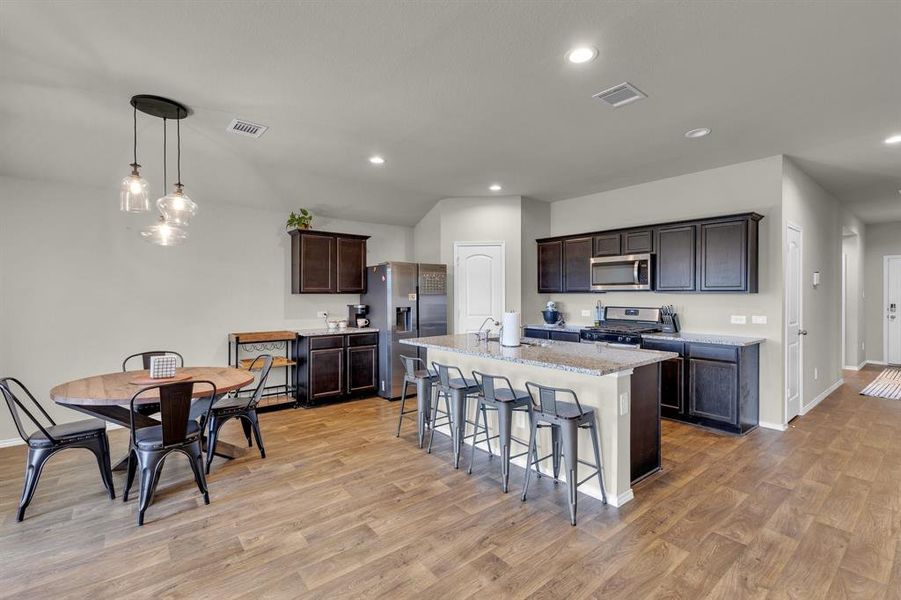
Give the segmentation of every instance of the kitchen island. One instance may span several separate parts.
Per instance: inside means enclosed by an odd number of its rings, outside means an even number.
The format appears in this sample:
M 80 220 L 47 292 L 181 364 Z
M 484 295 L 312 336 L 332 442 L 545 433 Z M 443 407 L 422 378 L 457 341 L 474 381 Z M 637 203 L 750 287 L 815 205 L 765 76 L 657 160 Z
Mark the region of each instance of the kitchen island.
M 608 503 L 619 507 L 633 498 L 631 484 L 660 469 L 659 362 L 678 356 L 671 352 L 618 347 L 602 343 L 593 344 L 543 340 L 523 340 L 523 346 L 503 348 L 498 341 L 479 341 L 473 333 L 402 340 L 402 343 L 428 349 L 428 360 L 457 366 L 469 377 L 474 369 L 488 374 L 507 376 L 516 389 L 525 389 L 526 381 L 574 390 L 583 406 L 595 409 L 600 433 Z M 541 431 L 538 440 L 539 456 L 550 454 L 550 432 Z M 579 455 L 584 461 L 592 457 L 591 443 L 587 436 L 580 436 Z M 521 439 L 529 439 L 528 421 L 514 422 L 513 435 Z M 578 489 L 596 498 L 602 497 L 599 485 L 592 479 Z M 527 464 L 524 456 L 513 461 L 523 467 Z M 475 402 L 470 404 L 470 419 L 475 417 Z M 489 429 L 496 434 L 496 424 L 489 418 Z M 437 429 L 449 435 L 449 427 Z

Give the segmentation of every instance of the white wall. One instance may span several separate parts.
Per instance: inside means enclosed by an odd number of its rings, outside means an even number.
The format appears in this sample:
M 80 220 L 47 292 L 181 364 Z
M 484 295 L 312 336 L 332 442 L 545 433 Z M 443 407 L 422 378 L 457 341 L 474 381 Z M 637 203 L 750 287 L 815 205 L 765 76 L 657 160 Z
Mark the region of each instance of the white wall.
M 754 211 L 764 215 L 759 232 L 759 294 L 689 294 L 642 292 L 619 292 L 603 294 L 556 294 L 551 297 L 561 303 L 569 323 L 588 324 L 594 317 L 580 317 L 580 310 L 593 308 L 599 298 L 606 305 L 658 306 L 662 304 L 674 304 L 680 314 L 684 330 L 690 331 L 759 336 L 768 339 L 761 347 L 761 421 L 778 425 L 784 422 L 782 336 L 782 303 L 783 297 L 781 227 L 782 157 L 777 156 L 556 202 L 551 205 L 551 235 L 563 235 L 637 225 Z M 753 315 L 767 315 L 767 325 L 731 325 L 730 315 Z
M 123 356 L 146 349 L 164 348 L 181 351 L 190 365 L 227 363 L 227 332 L 319 326 L 318 309 L 346 315 L 346 304 L 359 301 L 359 295 L 291 295 L 290 290 L 290 242 L 284 230 L 285 212 L 243 208 L 197 197 L 200 208 L 185 245 L 171 248 L 154 247 L 139 238 L 138 232 L 152 217 L 119 213 L 115 190 L 82 188 L 0 177 L 0 340 L 0 374 L 20 377 L 49 408 L 48 390 L 55 384 L 88 375 L 119 370 Z M 313 225 L 318 229 L 369 235 L 367 265 L 389 260 L 413 260 L 413 228 L 317 218 Z M 0 441 L 18 436 L 4 407 L 0 417 Z M 61 420 L 83 418 L 76 412 L 55 408 L 52 413 Z
M 901 255 L 901 222 L 886 222 L 888 223 L 867 224 L 865 230 L 866 239 L 865 252 L 865 297 L 864 304 L 866 340 L 866 357 L 868 361 L 881 362 L 885 361 L 884 348 L 884 326 L 885 322 L 884 301 L 884 256 Z
M 864 306 L 865 274 L 865 248 L 866 244 L 865 225 L 853 215 L 844 210 L 842 217 L 842 253 L 847 263 L 845 313 L 845 358 L 843 367 L 858 368 L 865 362 L 866 324 Z
M 521 307 L 524 323 L 543 322 L 540 314 L 548 299 L 548 295 L 537 293 L 538 279 L 537 266 L 537 245 L 534 240 L 550 236 L 550 225 L 551 205 L 545 202 L 522 198 L 522 273 L 521 277 L 522 297 Z
M 841 335 L 841 279 L 842 217 L 838 202 L 786 157 L 783 164 L 783 237 L 786 224 L 794 224 L 802 228 L 802 288 L 803 292 L 802 327 L 809 332 L 802 344 L 803 361 L 802 372 L 802 411 L 831 386 L 841 379 L 841 349 L 843 342 Z M 821 273 L 821 284 L 815 288 L 811 285 L 814 271 Z M 818 374 L 815 379 L 815 368 Z

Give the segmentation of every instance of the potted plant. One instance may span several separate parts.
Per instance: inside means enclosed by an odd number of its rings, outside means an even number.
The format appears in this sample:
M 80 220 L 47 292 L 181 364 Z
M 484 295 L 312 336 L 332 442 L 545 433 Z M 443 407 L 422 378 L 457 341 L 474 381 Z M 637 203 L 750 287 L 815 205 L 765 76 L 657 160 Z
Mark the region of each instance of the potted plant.
M 299 213 L 291 212 L 287 220 L 286 227 L 287 230 L 296 229 L 304 229 L 302 230 L 310 229 L 313 216 L 306 208 L 299 209 Z

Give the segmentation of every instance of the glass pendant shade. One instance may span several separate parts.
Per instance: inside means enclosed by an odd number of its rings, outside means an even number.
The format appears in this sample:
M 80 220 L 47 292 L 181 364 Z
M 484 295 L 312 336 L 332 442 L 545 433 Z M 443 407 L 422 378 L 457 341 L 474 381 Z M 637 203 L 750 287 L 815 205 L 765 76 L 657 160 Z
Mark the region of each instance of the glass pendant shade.
M 181 184 L 176 184 L 176 190 L 157 200 L 157 206 L 164 219 L 168 224 L 176 226 L 188 226 L 192 217 L 197 213 L 197 205 L 188 196 L 183 193 Z
M 139 165 L 133 165 L 133 169 L 131 174 L 123 179 L 120 186 L 120 210 L 124 212 L 148 212 L 150 209 L 150 199 L 149 195 L 150 191 L 148 182 L 140 176 L 138 169 Z
M 181 227 L 170 224 L 161 219 L 159 223 L 144 228 L 141 232 L 142 238 L 151 243 L 162 246 L 174 246 L 179 244 L 186 240 L 188 236 L 188 232 Z

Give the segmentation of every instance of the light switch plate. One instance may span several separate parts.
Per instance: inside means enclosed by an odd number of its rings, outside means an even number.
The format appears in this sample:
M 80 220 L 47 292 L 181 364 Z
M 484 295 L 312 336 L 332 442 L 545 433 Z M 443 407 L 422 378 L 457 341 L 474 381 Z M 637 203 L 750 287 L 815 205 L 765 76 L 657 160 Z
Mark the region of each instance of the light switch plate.
M 764 325 L 767 324 L 767 316 L 765 315 L 753 315 L 752 318 L 752 324 Z
M 734 324 L 746 324 L 747 322 L 747 316 L 745 315 L 732 315 L 731 318 L 731 323 Z
M 818 380 L 818 368 L 814 368 L 814 380 Z
M 620 407 L 619 412 L 620 416 L 628 415 L 630 407 L 630 395 L 628 392 L 620 393 L 619 399 Z
M 589 310 L 581 310 L 581 316 L 584 317 L 590 317 L 591 315 L 591 311 Z

